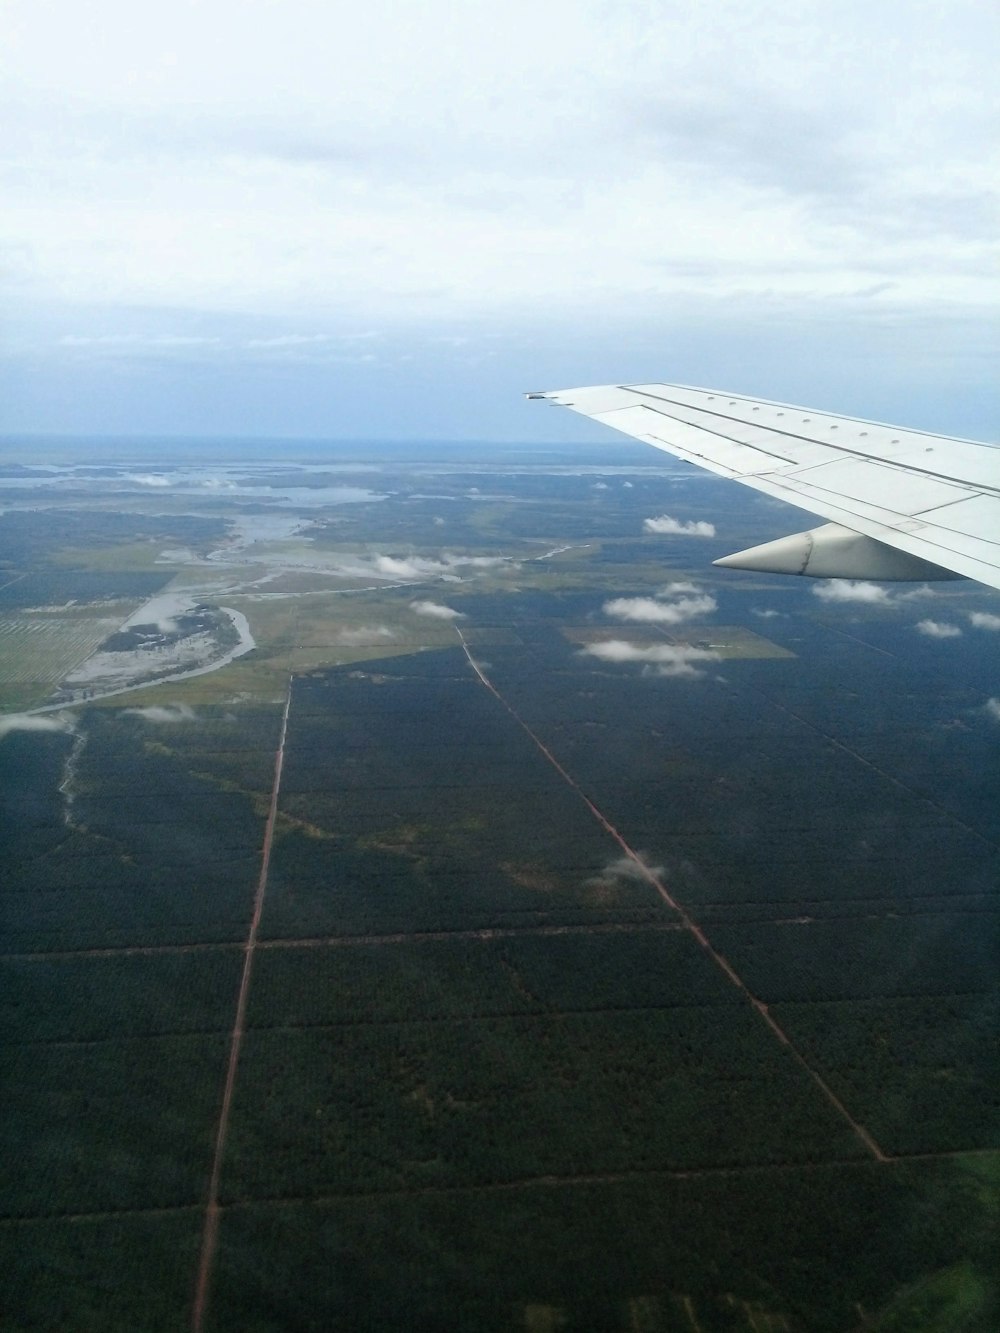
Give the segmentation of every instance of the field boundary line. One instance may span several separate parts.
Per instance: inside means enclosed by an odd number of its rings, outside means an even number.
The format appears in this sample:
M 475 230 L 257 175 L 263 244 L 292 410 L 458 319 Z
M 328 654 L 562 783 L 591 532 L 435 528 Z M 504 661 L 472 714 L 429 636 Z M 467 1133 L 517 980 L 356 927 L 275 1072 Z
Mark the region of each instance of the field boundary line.
M 218 1205 L 220 1214 L 255 1208 L 337 1204 L 419 1196 L 509 1192 L 539 1188 L 568 1188 L 656 1179 L 682 1180 L 712 1177 L 756 1175 L 872 1167 L 870 1159 L 863 1156 L 841 1156 L 797 1162 L 767 1162 L 694 1167 L 668 1167 L 616 1172 L 596 1172 L 566 1175 L 551 1173 L 486 1183 L 458 1183 L 447 1185 L 417 1185 L 407 1188 L 301 1195 L 265 1196 L 257 1199 L 245 1198 Z M 167 1216 L 201 1211 L 202 1203 L 182 1204 L 0 1217 L 0 1230 L 64 1221 L 71 1223 L 106 1220 L 134 1216 Z M 1000 1148 L 971 1148 L 896 1154 L 885 1158 L 877 1165 L 890 1170 L 915 1162 L 977 1157 L 1000 1157 Z

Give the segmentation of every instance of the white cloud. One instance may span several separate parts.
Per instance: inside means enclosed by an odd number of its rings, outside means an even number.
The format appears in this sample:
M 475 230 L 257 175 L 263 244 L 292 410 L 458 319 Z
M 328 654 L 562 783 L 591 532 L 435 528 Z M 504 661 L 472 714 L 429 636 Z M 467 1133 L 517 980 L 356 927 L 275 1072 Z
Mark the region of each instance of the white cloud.
M 970 623 L 976 628 L 982 629 L 995 632 L 1000 630 L 1000 615 L 983 612 L 971 612 L 969 616 Z
M 612 888 L 623 882 L 648 882 L 649 876 L 659 879 L 664 873 L 664 866 L 648 864 L 644 856 L 640 855 L 637 859 L 627 856 L 615 859 L 607 865 L 596 875 L 585 880 L 585 886 Z
M 157 488 L 167 487 L 171 484 L 169 479 L 165 476 L 161 474 L 129 474 L 127 479 L 137 484 Z
M 985 704 L 985 709 L 988 715 L 1000 723 L 1000 698 L 996 697 L 990 697 Z
M 656 597 L 667 597 L 684 594 L 697 594 L 701 591 L 698 585 L 690 581 L 676 581 L 668 584 L 656 593 Z
M 416 614 L 427 617 L 445 620 L 452 620 L 465 617 L 464 613 L 446 605 L 427 600 L 420 600 L 410 603 L 410 607 Z
M 170 725 L 197 721 L 197 714 L 191 707 L 185 704 L 174 705 L 154 705 L 124 709 L 123 714 L 138 717 L 147 722 L 157 725 Z
M 712 523 L 702 520 L 682 521 L 667 515 L 661 515 L 657 517 L 645 518 L 643 525 L 645 531 L 661 535 L 682 535 L 709 538 L 716 536 L 716 529 Z
M 345 645 L 365 645 L 370 644 L 374 641 L 394 639 L 395 633 L 389 626 L 381 625 L 379 626 L 361 626 L 356 628 L 341 630 L 337 636 L 337 641 Z
M 832 602 L 859 603 L 877 605 L 889 605 L 893 601 L 886 589 L 880 585 L 866 581 L 846 580 L 830 580 L 819 583 L 811 589 L 813 594 L 821 600 Z
M 928 619 L 918 621 L 915 627 L 920 634 L 933 638 L 944 639 L 960 637 L 963 633 L 960 627 L 948 622 L 941 622 Z
M 703 674 L 695 664 L 719 660 L 719 654 L 711 650 L 684 645 L 641 645 L 622 640 L 611 640 L 587 645 L 582 651 L 587 655 L 609 662 L 639 662 L 653 674 L 670 677 L 697 678 Z
M 449 581 L 461 581 L 463 571 L 489 569 L 512 562 L 506 556 L 470 556 L 448 552 L 435 557 L 419 556 L 364 555 L 341 557 L 327 566 L 331 573 L 348 578 L 369 578 L 405 582 L 418 582 L 430 579 L 443 579 Z
M 920 600 L 937 596 L 937 592 L 926 582 L 904 592 L 898 592 L 893 600 L 900 602 L 906 602 Z
M 708 595 L 682 597 L 674 602 L 666 602 L 648 598 L 617 598 L 604 603 L 602 610 L 606 615 L 625 620 L 636 622 L 671 624 L 679 624 L 692 619 L 710 614 L 717 609 L 716 599 Z
M 783 613 L 771 608 L 764 609 L 752 608 L 752 614 L 761 619 L 770 619 L 782 617 Z
M 64 713 L 42 715 L 34 714 L 12 714 L 0 715 L 0 738 L 12 732 L 73 732 L 76 719 L 72 714 Z

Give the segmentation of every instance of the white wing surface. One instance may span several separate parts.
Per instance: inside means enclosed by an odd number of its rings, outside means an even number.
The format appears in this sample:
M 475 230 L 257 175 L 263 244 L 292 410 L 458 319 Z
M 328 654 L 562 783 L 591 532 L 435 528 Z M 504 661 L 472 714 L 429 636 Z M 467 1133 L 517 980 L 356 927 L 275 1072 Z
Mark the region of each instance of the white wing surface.
M 528 394 L 569 408 L 717 474 L 738 481 L 827 519 L 826 526 L 730 557 L 720 563 L 741 567 L 831 576 L 890 578 L 928 578 L 962 575 L 1000 589 L 1000 448 L 718 391 L 663 384 L 592 387 Z

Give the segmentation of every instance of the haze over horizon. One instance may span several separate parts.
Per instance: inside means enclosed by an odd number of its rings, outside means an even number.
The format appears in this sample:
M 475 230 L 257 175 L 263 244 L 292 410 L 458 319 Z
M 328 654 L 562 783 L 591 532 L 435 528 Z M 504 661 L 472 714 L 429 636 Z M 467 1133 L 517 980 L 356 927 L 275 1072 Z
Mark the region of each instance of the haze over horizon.
M 3 306 L 0 433 L 232 435 L 405 439 L 611 440 L 601 427 L 521 401 L 520 391 L 593 382 L 666 380 L 714 386 L 983 439 L 997 437 L 997 15 L 978 3 L 869 5 L 812 0 L 798 7 L 724 2 L 694 13 L 678 3 L 510 3 L 501 9 L 373 1 L 363 10 L 311 1 L 124 4 L 10 0 L 2 19 L 9 59 L 0 300 Z

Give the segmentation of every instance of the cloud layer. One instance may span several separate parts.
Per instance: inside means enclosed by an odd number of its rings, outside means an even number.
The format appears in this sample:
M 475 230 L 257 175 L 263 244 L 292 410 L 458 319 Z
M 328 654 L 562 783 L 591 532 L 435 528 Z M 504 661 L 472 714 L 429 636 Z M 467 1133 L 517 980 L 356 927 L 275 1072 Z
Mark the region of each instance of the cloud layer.
M 120 431 L 152 402 L 147 381 L 131 396 L 120 362 L 172 368 L 173 382 L 157 386 L 174 430 L 185 411 L 178 385 L 195 393 L 192 428 L 224 399 L 230 424 L 241 402 L 258 433 L 280 422 L 351 431 L 368 416 L 370 434 L 400 429 L 424 439 L 435 412 L 484 434 L 484 405 L 533 373 L 541 386 L 627 373 L 747 387 L 787 398 L 848 385 L 854 399 L 938 402 L 949 355 L 961 361 L 956 381 L 977 387 L 990 377 L 1000 266 L 996 266 L 997 92 L 993 7 L 976 0 L 924 5 L 803 0 L 794 7 L 720 0 L 713 4 L 510 0 L 483 22 L 480 6 L 372 0 L 360 7 L 310 0 L 249 6 L 236 0 L 144 6 L 101 0 L 100 23 L 80 0 L 9 0 L 0 284 L 10 357 L 29 359 L 39 387 L 20 387 L 25 421 L 62 386 L 75 422 L 113 421 Z M 510 414 L 529 436 L 562 418 Z M 78 393 L 99 365 L 116 392 Z M 218 399 L 203 392 L 206 365 L 217 378 Z M 289 366 L 313 368 L 291 384 Z

